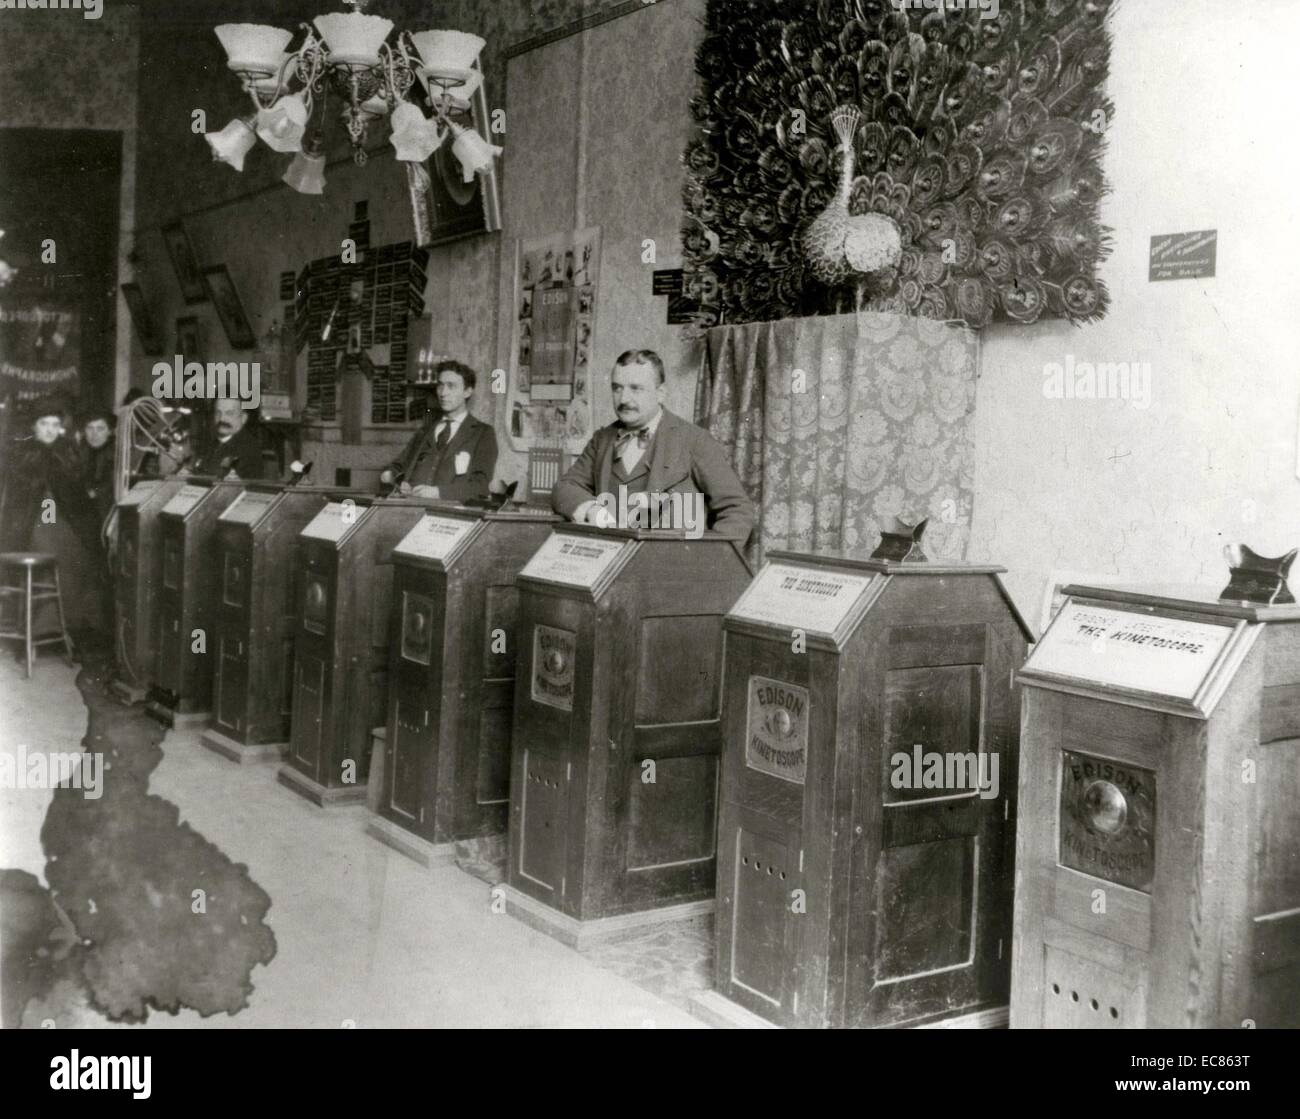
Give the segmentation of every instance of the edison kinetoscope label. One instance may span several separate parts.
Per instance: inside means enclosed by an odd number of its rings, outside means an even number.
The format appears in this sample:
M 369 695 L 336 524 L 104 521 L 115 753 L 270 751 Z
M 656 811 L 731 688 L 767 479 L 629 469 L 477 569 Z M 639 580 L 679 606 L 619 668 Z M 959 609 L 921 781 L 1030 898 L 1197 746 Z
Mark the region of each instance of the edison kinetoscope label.
M 573 710 L 575 633 L 539 625 L 534 628 L 532 698 L 537 702 L 568 711 Z
M 796 784 L 805 782 L 807 753 L 809 693 L 805 688 L 760 676 L 751 676 L 749 683 L 746 746 L 746 763 L 748 767 Z
M 1156 778 L 1152 771 L 1118 762 L 1065 750 L 1062 756 L 1059 859 L 1060 865 L 1148 893 L 1153 880 L 1156 806 Z

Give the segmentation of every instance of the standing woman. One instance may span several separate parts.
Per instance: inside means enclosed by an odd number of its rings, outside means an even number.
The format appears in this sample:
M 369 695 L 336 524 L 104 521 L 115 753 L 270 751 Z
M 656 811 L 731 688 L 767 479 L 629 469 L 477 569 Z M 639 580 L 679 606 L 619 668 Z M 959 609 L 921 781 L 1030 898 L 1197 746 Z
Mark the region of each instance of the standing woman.
M 81 490 L 89 504 L 89 516 L 81 531 L 81 542 L 91 558 L 92 567 L 87 574 L 89 579 L 93 574 L 93 584 L 98 610 L 95 626 L 107 635 L 111 634 L 114 614 L 113 586 L 108 552 L 105 543 L 106 524 L 114 508 L 114 483 L 117 453 L 114 432 L 116 418 L 111 410 L 106 408 L 93 408 L 83 412 L 81 417 L 80 478 Z
M 114 482 L 116 447 L 114 435 L 115 417 L 109 409 L 91 409 L 83 413 L 81 422 L 82 446 L 82 485 L 101 528 L 114 506 Z
M 48 400 L 37 402 L 27 410 L 27 425 L 18 425 L 17 437 L 7 450 L 2 492 L 0 496 L 0 550 L 44 552 L 54 555 L 58 561 L 65 617 L 70 630 L 105 629 L 108 623 L 96 592 L 99 559 L 91 542 L 97 539 L 98 527 L 93 504 L 82 486 L 82 464 L 75 445 L 65 433 L 60 402 Z M 57 628 L 53 604 L 46 602 L 32 620 L 38 633 Z

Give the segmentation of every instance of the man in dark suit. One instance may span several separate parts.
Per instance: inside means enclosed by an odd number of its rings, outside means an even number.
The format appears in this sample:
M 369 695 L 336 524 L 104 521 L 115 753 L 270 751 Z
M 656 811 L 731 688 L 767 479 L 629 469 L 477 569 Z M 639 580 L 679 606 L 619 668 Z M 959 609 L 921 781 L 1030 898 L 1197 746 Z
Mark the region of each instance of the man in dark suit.
M 247 428 L 249 413 L 238 399 L 218 399 L 214 405 L 215 439 L 202 449 L 191 468 L 193 473 L 224 478 L 233 473 L 240 479 L 259 480 L 267 477 L 262 441 L 256 428 Z
M 380 482 L 389 486 L 397 482 L 400 494 L 463 502 L 487 499 L 497 460 L 498 450 L 493 428 L 469 414 L 468 403 L 476 386 L 476 374 L 471 368 L 457 361 L 443 360 L 435 368 L 435 390 L 439 410 L 430 414 L 399 457 L 381 474 Z
M 664 409 L 664 366 L 658 354 L 649 350 L 628 350 L 617 359 L 611 381 L 616 422 L 596 432 L 580 456 L 552 490 L 553 509 L 576 522 L 608 527 L 619 525 L 613 509 L 633 504 L 616 498 L 621 489 L 626 496 L 645 494 L 650 505 L 671 508 L 667 494 L 702 494 L 707 511 L 707 529 L 744 543 L 752 532 L 755 516 L 753 505 L 721 446 L 706 431 Z

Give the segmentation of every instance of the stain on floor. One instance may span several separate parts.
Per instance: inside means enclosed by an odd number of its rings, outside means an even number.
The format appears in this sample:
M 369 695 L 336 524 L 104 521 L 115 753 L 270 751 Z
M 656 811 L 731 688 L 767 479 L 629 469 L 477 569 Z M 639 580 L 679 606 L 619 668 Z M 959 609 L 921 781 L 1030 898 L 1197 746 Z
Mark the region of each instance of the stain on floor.
M 0 872 L 5 938 L 3 962 L 4 1026 L 17 1026 L 29 1001 L 49 1001 L 56 988 L 83 999 L 114 1023 L 145 1022 L 151 1009 L 171 1013 L 190 1008 L 201 1015 L 236 1014 L 248 1005 L 254 967 L 268 964 L 276 954 L 275 936 L 265 921 L 272 900 L 247 872 L 181 819 L 177 805 L 148 792 L 149 776 L 161 761 L 163 730 L 137 707 L 123 707 L 108 693 L 109 660 L 103 651 L 86 651 L 76 683 L 90 713 L 82 750 L 103 755 L 102 794 L 94 800 L 72 786 L 55 789 L 41 832 L 49 891 L 25 871 Z M 71 750 L 71 743 L 50 748 Z

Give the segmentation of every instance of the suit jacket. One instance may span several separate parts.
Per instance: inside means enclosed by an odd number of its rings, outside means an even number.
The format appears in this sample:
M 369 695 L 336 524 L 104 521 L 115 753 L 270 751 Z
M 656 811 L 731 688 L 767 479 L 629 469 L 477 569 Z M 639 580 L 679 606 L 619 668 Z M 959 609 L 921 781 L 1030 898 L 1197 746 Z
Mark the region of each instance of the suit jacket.
M 267 476 L 263 455 L 263 446 L 259 430 L 246 425 L 222 445 L 214 439 L 196 458 L 191 468 L 193 473 L 225 477 L 232 469 L 239 478 L 247 480 L 261 480 Z M 221 463 L 228 458 L 234 461 L 228 470 L 221 470 Z
M 470 414 L 466 415 L 460 426 L 440 455 L 434 448 L 435 428 L 444 415 L 436 412 L 430 414 L 408 443 L 401 456 L 388 466 L 402 478 L 410 482 L 418 463 L 427 456 L 435 459 L 431 480 L 422 483 L 437 486 L 442 499 L 463 501 L 488 498 L 490 483 L 494 475 L 498 453 L 498 448 L 493 428 Z M 460 475 L 455 472 L 456 456 L 463 453 L 469 453 L 468 469 Z
M 113 508 L 114 500 L 113 478 L 115 463 L 115 438 L 111 434 L 108 442 L 99 449 L 83 446 L 81 452 L 82 484 L 100 522 L 104 521 Z
M 744 543 L 750 535 L 756 518 L 753 504 L 727 458 L 725 450 L 707 431 L 664 409 L 649 454 L 647 491 L 651 493 L 703 493 L 708 509 L 708 529 Z M 555 511 L 569 518 L 584 503 L 603 493 L 616 494 L 617 486 L 613 466 L 615 443 L 623 425 L 615 422 L 597 431 L 582 453 L 552 490 L 552 504 Z
M 7 451 L 0 477 L 0 550 L 26 551 L 30 546 L 32 534 L 42 515 L 42 503 L 46 496 L 54 498 L 56 519 L 66 522 L 85 543 L 97 543 L 99 526 L 92 503 L 81 484 L 81 464 L 78 450 L 71 440 L 61 436 L 52 444 L 43 444 L 33 438 L 18 439 Z

